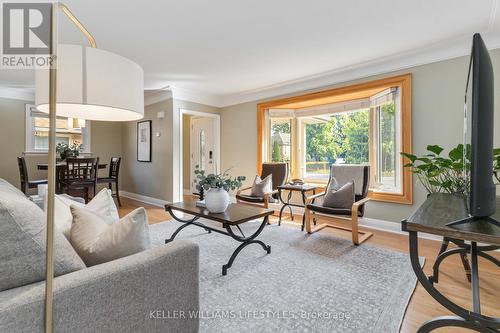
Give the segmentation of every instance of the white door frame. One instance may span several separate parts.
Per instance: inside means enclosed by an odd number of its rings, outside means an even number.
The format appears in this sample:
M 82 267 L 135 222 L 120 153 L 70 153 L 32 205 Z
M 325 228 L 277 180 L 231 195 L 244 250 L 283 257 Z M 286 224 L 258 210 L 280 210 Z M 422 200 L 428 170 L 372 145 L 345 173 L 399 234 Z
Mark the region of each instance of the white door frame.
M 215 137 L 215 153 L 214 161 L 216 164 L 215 168 L 216 172 L 220 172 L 220 147 L 221 149 L 220 140 L 221 136 L 220 129 L 221 125 L 220 114 L 211 113 L 191 110 L 179 108 L 180 114 L 179 121 L 180 123 L 178 127 L 179 129 L 179 158 L 178 157 L 179 165 L 178 163 L 179 168 L 177 173 L 179 178 L 177 193 L 177 198 L 181 198 L 179 199 L 182 200 L 183 192 L 183 154 L 185 147 L 183 147 L 183 115 L 187 115 L 203 117 L 211 118 L 215 119 L 215 129 L 214 133 Z M 190 176 L 190 183 L 192 182 L 191 175 Z

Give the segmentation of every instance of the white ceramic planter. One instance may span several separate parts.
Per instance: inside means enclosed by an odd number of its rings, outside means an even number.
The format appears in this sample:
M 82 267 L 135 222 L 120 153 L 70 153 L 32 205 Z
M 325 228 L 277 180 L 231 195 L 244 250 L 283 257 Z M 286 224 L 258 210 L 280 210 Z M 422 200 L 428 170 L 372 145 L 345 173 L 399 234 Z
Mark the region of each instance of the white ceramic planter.
M 205 205 L 209 212 L 214 213 L 221 213 L 225 211 L 230 203 L 230 197 L 227 191 L 223 189 L 215 188 L 211 188 L 204 194 L 205 200 Z

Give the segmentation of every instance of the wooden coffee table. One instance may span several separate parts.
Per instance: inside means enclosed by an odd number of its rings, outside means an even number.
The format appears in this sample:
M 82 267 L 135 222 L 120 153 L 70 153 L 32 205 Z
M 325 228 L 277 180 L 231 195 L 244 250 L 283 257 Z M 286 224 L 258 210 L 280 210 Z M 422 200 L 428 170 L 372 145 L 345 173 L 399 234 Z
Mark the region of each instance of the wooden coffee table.
M 183 223 L 172 235 L 170 238 L 165 240 L 165 243 L 172 242 L 179 232 L 186 227 L 191 225 L 200 227 L 204 229 L 209 233 L 214 232 L 228 236 L 241 243 L 233 252 L 228 262 L 222 266 L 222 275 L 226 275 L 228 270 L 232 265 L 235 259 L 244 247 L 251 244 L 259 244 L 268 254 L 271 253 L 271 246 L 265 244 L 261 241 L 256 239 L 268 223 L 269 216 L 273 214 L 273 210 L 266 209 L 243 204 L 234 203 L 230 204 L 225 212 L 215 214 L 211 213 L 205 208 L 196 206 L 196 200 L 189 199 L 182 202 L 169 203 L 165 205 L 165 210 L 177 221 Z M 258 228 L 252 235 L 246 236 L 240 227 L 240 224 L 263 218 Z M 223 230 L 208 226 L 198 221 L 201 218 L 211 220 L 220 223 Z M 182 219 L 176 216 L 172 211 L 179 211 L 194 216 L 190 219 Z M 234 228 L 238 230 L 236 235 Z

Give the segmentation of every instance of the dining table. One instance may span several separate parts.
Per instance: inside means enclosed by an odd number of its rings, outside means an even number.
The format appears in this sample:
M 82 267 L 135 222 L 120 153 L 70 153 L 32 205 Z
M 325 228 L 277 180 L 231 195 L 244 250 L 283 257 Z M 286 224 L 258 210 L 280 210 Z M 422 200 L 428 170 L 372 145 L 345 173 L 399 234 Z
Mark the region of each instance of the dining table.
M 56 191 L 57 195 L 62 193 L 61 178 L 62 173 L 66 167 L 66 163 L 61 161 L 60 162 L 56 162 L 56 172 L 57 178 Z M 48 170 L 48 163 L 38 163 L 37 165 L 37 169 L 40 170 Z M 98 165 L 98 169 L 106 169 L 108 164 L 106 163 L 99 163 Z

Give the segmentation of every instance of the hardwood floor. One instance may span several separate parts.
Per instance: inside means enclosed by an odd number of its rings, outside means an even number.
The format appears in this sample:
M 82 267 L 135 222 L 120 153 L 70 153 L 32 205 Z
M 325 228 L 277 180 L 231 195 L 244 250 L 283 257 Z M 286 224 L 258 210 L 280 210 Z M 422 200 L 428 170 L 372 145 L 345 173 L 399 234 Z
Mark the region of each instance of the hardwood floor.
M 443 293 L 462 306 L 471 309 L 471 301 L 469 284 L 464 273 L 462 264 L 457 256 L 453 256 L 441 265 L 440 281 L 438 286 Z M 410 301 L 403 323 L 401 332 L 415 332 L 421 324 L 435 316 L 453 315 L 433 299 L 419 284 Z M 500 317 L 500 269 L 483 259 L 479 258 L 482 311 L 485 315 Z M 375 230 L 370 230 L 375 234 L 365 243 L 401 252 L 408 253 L 408 243 L 407 236 Z M 171 218 L 162 208 L 145 204 L 122 197 L 123 207 L 119 209 L 120 216 L 125 215 L 132 210 L 143 205 L 147 210 L 150 224 L 161 222 Z M 419 251 L 426 259 L 424 270 L 429 274 L 439 249 L 440 243 L 436 241 L 421 239 Z M 327 228 L 323 232 L 332 232 L 340 236 L 344 236 L 350 239 L 350 234 Z M 456 329 L 441 329 L 434 332 L 469 332 L 468 330 Z M 495 253 L 496 258 L 500 258 L 500 253 Z M 297 216 L 294 220 L 299 221 L 301 217 Z

